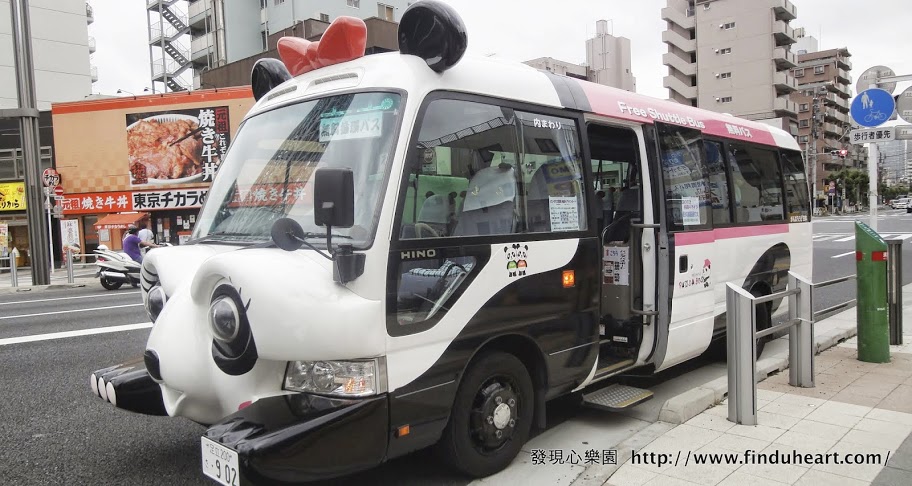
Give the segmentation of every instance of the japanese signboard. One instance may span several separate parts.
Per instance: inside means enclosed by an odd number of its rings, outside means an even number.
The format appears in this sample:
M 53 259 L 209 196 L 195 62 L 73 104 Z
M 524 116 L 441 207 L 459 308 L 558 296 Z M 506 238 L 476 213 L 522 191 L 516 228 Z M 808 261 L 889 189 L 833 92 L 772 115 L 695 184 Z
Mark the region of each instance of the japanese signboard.
M 77 219 L 59 220 L 61 235 L 62 248 L 79 246 L 80 242 L 79 226 L 79 222 Z M 79 252 L 74 249 L 75 253 L 80 253 Z
M 4 255 L 6 254 L 6 250 L 9 246 L 9 229 L 8 224 L 4 223 L 0 223 L 0 254 Z
M 229 106 L 210 107 L 159 112 L 135 113 L 126 115 L 128 156 L 131 186 L 211 182 L 221 161 L 224 157 L 230 141 Z
M 148 191 L 73 194 L 67 195 L 59 203 L 65 215 L 126 212 L 137 211 L 183 209 L 201 208 L 209 188 L 196 188 L 194 189 L 179 189 Z
M 26 209 L 26 199 L 25 186 L 23 182 L 14 182 L 10 183 L 0 183 L 0 211 L 13 211 Z
M 866 128 L 853 130 L 850 132 L 849 139 L 852 144 L 862 144 L 866 143 L 891 141 L 895 139 L 894 127 L 883 127 L 879 128 Z

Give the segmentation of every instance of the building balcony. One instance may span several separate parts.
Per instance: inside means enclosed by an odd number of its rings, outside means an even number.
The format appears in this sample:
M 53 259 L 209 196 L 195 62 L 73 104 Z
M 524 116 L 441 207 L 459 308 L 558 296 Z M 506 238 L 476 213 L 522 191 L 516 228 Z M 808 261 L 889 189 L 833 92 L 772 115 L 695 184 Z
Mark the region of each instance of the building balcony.
M 92 36 L 88 36 L 88 42 L 87 42 L 89 53 L 91 54 L 96 52 L 96 41 L 94 37 Z
M 780 20 L 773 20 L 772 32 L 776 42 L 776 46 L 781 46 L 793 44 L 797 41 L 793 28 L 784 21 Z
M 696 39 L 687 39 L 674 31 L 666 30 L 662 32 L 662 41 L 675 46 L 685 52 L 691 53 L 696 51 Z
M 93 83 L 98 81 L 98 71 L 97 67 L 93 65 L 94 66 L 90 66 L 90 72 L 91 80 Z
M 837 81 L 843 83 L 848 84 L 852 84 L 852 78 L 850 74 L 845 69 L 837 68 L 836 71 L 836 75 Z
M 94 10 L 92 6 L 87 3 L 86 4 L 86 12 L 87 24 L 89 25 L 93 23 L 95 19 L 94 18 Z
M 691 29 L 695 28 L 695 18 L 693 15 L 687 16 L 686 12 L 682 12 L 670 7 L 666 7 L 661 10 L 661 18 L 666 21 L 671 22 L 685 29 Z
M 777 70 L 781 70 L 793 68 L 797 67 L 797 62 L 796 55 L 788 49 L 784 47 L 774 47 L 772 58 L 776 65 Z
M 197 1 L 188 5 L 188 16 L 189 20 L 188 22 L 191 28 L 196 29 L 205 29 L 205 22 L 208 15 L 208 11 L 206 8 L 208 2 L 204 1 Z
M 842 131 L 836 124 L 832 123 L 823 123 L 823 131 L 827 134 L 837 135 L 841 135 Z
M 690 86 L 673 76 L 669 75 L 664 77 L 663 82 L 663 86 L 678 93 L 681 96 L 688 99 L 697 99 L 697 86 Z
M 695 76 L 697 70 L 696 63 L 690 63 L 689 61 L 685 60 L 673 53 L 665 53 L 663 56 L 663 64 L 671 67 L 679 71 L 683 74 L 689 76 Z
M 797 19 L 797 9 L 795 5 L 788 0 L 777 0 L 773 7 L 774 14 L 776 19 L 789 21 Z
M 191 61 L 195 61 L 201 58 L 205 58 L 212 50 L 214 43 L 214 33 L 209 33 L 201 36 L 195 37 L 191 41 L 191 49 L 190 57 Z
M 787 94 L 797 90 L 795 78 L 787 72 L 783 71 L 781 72 L 775 72 L 773 75 L 773 83 L 777 93 L 777 95 Z
M 774 112 L 775 110 L 779 116 L 785 115 L 794 117 L 797 116 L 798 111 L 796 103 L 785 98 L 775 98 L 773 105 Z
M 840 56 L 842 55 L 836 57 L 837 67 L 846 70 L 852 70 L 852 64 L 848 57 L 849 56 Z

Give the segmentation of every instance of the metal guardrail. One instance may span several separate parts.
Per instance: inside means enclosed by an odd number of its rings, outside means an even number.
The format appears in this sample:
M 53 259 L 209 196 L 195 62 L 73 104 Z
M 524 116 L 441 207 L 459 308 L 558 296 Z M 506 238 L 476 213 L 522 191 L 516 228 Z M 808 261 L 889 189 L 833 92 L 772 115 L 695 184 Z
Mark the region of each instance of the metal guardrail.
M 18 287 L 18 281 L 17 268 L 16 257 L 11 255 L 12 256 L 4 257 L 0 258 L 0 261 L 8 261 L 10 270 L 11 286 L 14 287 Z
M 726 284 L 728 373 L 728 420 L 739 424 L 757 425 L 756 370 L 756 340 L 788 328 L 789 332 L 789 383 L 793 386 L 809 388 L 814 387 L 814 344 L 813 283 L 790 271 L 787 290 L 759 297 L 754 296 L 739 285 L 730 282 Z M 779 299 L 788 297 L 789 318 L 783 323 L 758 332 L 756 328 L 756 305 Z

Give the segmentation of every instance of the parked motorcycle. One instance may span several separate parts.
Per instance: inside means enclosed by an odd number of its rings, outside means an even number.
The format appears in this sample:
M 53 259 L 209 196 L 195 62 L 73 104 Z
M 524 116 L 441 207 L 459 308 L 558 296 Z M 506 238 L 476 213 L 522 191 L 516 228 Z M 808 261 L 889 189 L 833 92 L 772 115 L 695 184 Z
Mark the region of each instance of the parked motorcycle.
M 101 285 L 108 290 L 115 290 L 120 288 L 124 283 L 128 283 L 135 288 L 139 286 L 141 264 L 136 262 L 124 252 L 113 251 L 102 245 L 93 251 L 96 255 L 96 264 L 97 270 L 96 275 L 100 280 Z

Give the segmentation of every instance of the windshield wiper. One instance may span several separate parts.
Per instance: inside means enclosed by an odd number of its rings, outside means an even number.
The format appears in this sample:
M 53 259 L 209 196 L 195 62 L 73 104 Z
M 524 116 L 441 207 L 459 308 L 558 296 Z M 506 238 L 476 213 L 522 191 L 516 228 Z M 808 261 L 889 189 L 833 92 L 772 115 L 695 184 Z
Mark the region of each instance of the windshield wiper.
M 327 234 L 325 233 L 318 233 L 311 232 L 303 234 L 303 238 L 326 238 Z M 348 235 L 344 235 L 333 233 L 330 235 L 334 238 L 339 238 L 352 239 L 352 237 Z

